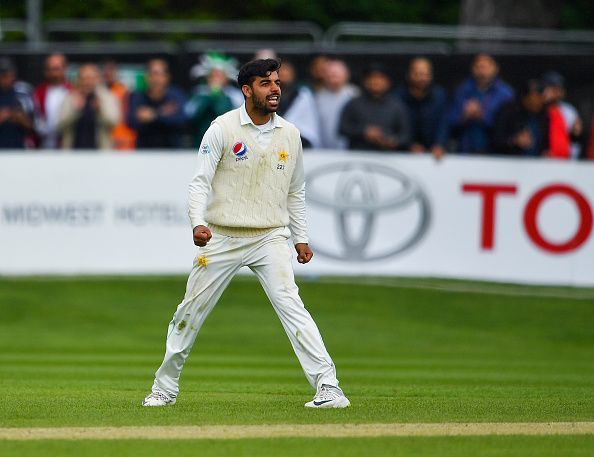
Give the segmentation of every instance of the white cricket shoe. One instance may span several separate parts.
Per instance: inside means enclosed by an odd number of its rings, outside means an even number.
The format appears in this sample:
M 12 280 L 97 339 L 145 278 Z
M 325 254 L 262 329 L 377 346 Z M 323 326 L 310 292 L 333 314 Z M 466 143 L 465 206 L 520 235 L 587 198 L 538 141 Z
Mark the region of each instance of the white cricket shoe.
M 305 407 L 312 408 L 345 408 L 350 406 L 350 402 L 341 389 L 337 387 L 323 384 L 314 397 L 313 400 L 305 404 Z
M 142 406 L 157 407 L 171 405 L 175 404 L 177 398 L 172 397 L 165 393 L 159 390 L 155 390 L 148 395 L 142 402 Z

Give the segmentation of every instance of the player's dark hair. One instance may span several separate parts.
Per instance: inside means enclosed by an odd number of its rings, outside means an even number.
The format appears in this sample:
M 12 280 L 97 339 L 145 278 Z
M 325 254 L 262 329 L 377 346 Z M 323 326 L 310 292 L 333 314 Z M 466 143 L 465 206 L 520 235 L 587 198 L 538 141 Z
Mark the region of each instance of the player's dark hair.
M 270 75 L 271 73 L 279 70 L 281 65 L 281 61 L 276 59 L 257 59 L 246 63 L 240 68 L 237 79 L 238 85 L 240 89 L 245 85 L 251 86 L 256 77 L 265 77 Z

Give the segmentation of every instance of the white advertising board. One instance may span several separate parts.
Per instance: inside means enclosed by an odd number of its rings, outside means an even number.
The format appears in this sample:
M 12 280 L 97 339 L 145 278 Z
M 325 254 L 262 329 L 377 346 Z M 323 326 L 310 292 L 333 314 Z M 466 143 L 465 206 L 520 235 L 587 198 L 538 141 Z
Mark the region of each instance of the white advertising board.
M 435 276 L 543 284 L 594 286 L 594 164 L 587 163 L 452 156 L 438 162 L 427 156 L 309 151 L 306 156 L 308 223 L 314 258 L 308 265 L 295 265 L 297 274 Z M 187 188 L 195 167 L 196 154 L 163 152 L 151 154 L 104 154 L 14 153 L 0 155 L 0 275 L 41 274 L 160 274 L 189 272 L 195 251 L 186 212 Z

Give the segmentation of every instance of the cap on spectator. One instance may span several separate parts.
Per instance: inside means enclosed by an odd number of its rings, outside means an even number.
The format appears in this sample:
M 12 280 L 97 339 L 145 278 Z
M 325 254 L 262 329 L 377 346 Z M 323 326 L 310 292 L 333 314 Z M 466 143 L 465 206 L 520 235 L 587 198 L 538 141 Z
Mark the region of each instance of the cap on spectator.
M 3 74 L 9 72 L 14 72 L 15 70 L 15 66 L 12 60 L 8 57 L 0 57 L 0 74 Z
M 558 87 L 564 87 L 564 77 L 559 73 L 555 71 L 548 71 L 542 76 L 541 80 L 543 87 L 549 87 L 553 86 Z
M 199 63 L 193 66 L 190 70 L 190 76 L 193 78 L 198 78 L 206 76 L 214 69 L 220 69 L 226 74 L 229 79 L 235 79 L 238 73 L 237 62 L 234 58 L 215 52 L 209 52 L 199 56 Z

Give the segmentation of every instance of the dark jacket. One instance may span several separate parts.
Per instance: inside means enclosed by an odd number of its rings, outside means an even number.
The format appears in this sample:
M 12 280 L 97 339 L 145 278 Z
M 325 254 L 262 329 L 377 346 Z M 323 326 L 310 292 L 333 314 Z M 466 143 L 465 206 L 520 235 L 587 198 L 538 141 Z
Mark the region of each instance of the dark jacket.
M 491 143 L 493 153 L 499 155 L 532 156 L 542 156 L 543 152 L 548 149 L 548 118 L 544 109 L 535 114 L 529 112 L 522 106 L 521 102 L 514 101 L 506 104 L 500 109 L 495 118 L 492 133 Z M 514 137 L 519 133 L 526 129 L 530 131 L 534 139 L 533 147 L 528 149 L 523 149 L 513 144 Z
M 349 101 L 342 112 L 339 128 L 339 133 L 347 138 L 349 145 L 349 149 L 372 150 L 381 150 L 378 146 L 367 141 L 364 136 L 364 132 L 367 127 L 372 125 L 380 127 L 386 135 L 390 135 L 396 139 L 399 148 L 407 147 L 410 140 L 410 129 L 407 109 L 398 99 L 387 94 L 378 100 L 365 93 Z
M 184 113 L 185 97 L 181 91 L 173 87 L 169 87 L 164 97 L 159 100 L 151 100 L 146 92 L 136 92 L 132 94 L 130 101 L 127 123 L 133 129 L 137 131 L 137 149 L 150 148 L 177 148 L 181 147 L 181 139 L 185 124 L 186 119 Z M 142 106 L 147 106 L 157 111 L 157 117 L 151 123 L 140 123 L 136 118 L 136 110 Z M 163 112 L 163 108 L 167 106 L 172 106 L 175 108 L 173 112 Z
M 0 124 L 0 148 L 5 149 L 23 149 L 25 146 L 25 141 L 27 133 L 26 129 L 21 124 L 8 119 Z M 29 95 L 18 92 L 14 87 L 7 90 L 0 90 L 0 109 L 4 111 L 8 111 L 12 112 L 19 111 L 30 117 L 30 113 L 27 112 L 27 106 L 32 104 Z M 29 101 L 25 100 L 26 97 L 29 97 Z
M 411 129 L 411 136 L 410 143 L 417 143 L 422 145 L 428 149 L 436 143 L 438 128 L 445 113 L 447 100 L 446 92 L 442 87 L 433 85 L 424 98 L 420 99 L 415 98 L 409 91 L 407 86 L 402 86 L 396 90 L 396 94 L 405 105 L 408 110 Z

